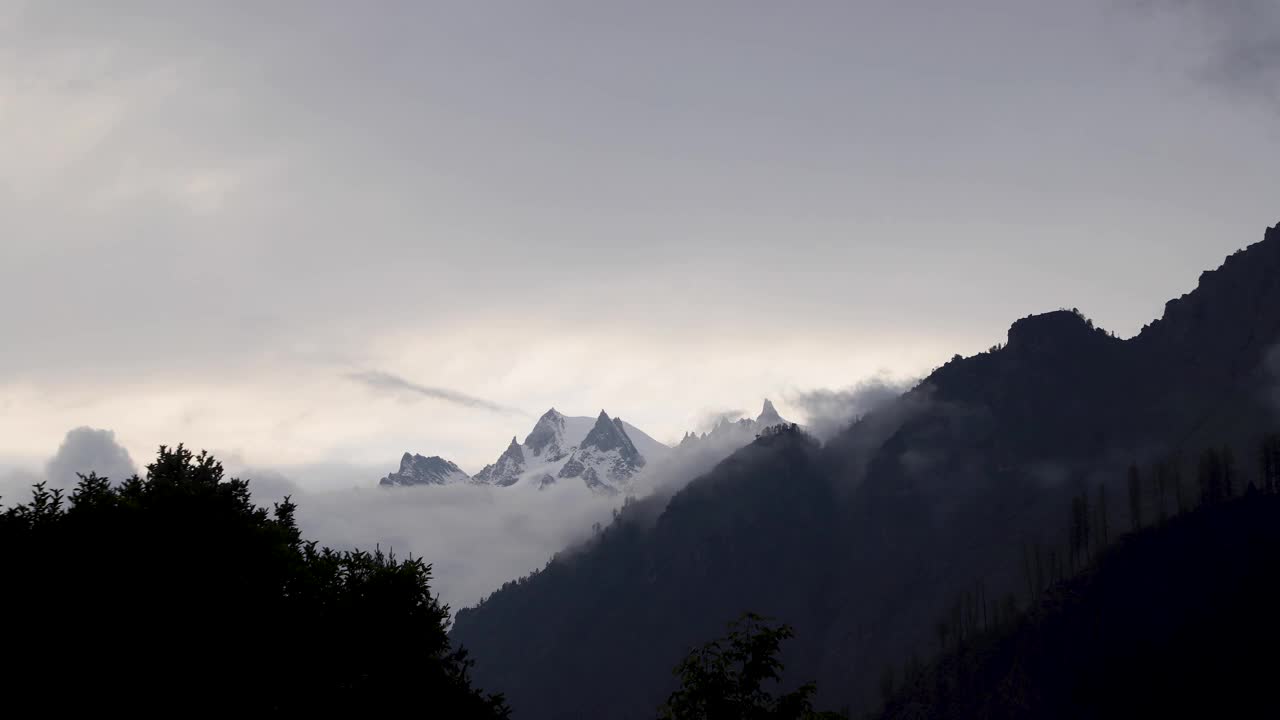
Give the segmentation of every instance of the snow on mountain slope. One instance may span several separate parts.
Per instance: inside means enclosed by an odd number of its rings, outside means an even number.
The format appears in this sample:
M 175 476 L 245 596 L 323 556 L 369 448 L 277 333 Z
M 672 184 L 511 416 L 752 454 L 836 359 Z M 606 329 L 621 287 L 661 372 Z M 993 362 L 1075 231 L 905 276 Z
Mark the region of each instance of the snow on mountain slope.
M 654 461 L 669 455 L 673 448 L 655 439 L 629 423 L 621 421 L 626 433 L 641 455 L 648 461 Z
M 559 428 L 559 437 L 563 447 L 575 447 L 581 443 L 596 424 L 598 418 L 583 416 L 565 416 L 552 408 L 541 418 L 525 441 L 526 446 L 532 444 L 539 445 L 544 442 L 541 438 Z M 670 452 L 671 448 L 628 422 L 621 421 L 626 433 L 639 451 L 647 460 L 653 460 L 663 456 Z
M 640 473 L 649 461 L 664 458 L 671 449 L 631 425 L 602 412 L 595 418 L 565 416 L 553 408 L 539 419 L 522 444 L 513 439 L 498 461 L 484 468 L 472 478 L 473 482 L 504 487 L 522 485 L 542 488 L 563 481 L 580 482 L 592 491 L 611 494 L 628 491 L 633 478 Z
M 442 485 L 452 483 L 469 481 L 470 477 L 453 463 L 438 456 L 426 457 L 406 452 L 402 457 L 398 471 L 391 473 L 380 480 L 379 486 Z
M 567 482 L 580 483 L 594 492 L 612 494 L 629 491 L 633 480 L 650 462 L 667 458 L 672 449 L 631 425 L 602 411 L 596 418 L 565 416 L 553 408 L 539 419 L 523 443 L 514 436 L 499 458 L 471 477 L 447 460 L 405 453 L 398 471 L 383 478 L 379 484 L 385 486 L 437 485 L 458 482 L 505 487 L 520 485 L 541 489 L 553 484 Z
M 701 467 L 701 463 L 684 463 L 692 457 L 717 459 L 750 442 L 765 428 L 786 422 L 767 399 L 760 414 L 756 419 L 725 420 L 705 434 L 687 434 L 678 448 L 673 449 L 619 418 L 611 418 L 603 409 L 597 417 L 567 416 L 552 408 L 542 415 L 522 443 L 514 436 L 497 460 L 470 477 L 454 464 L 441 458 L 404 454 L 399 471 L 381 479 L 380 486 L 435 485 L 457 482 L 504 487 L 521 486 L 542 489 L 555 484 L 575 483 L 601 494 L 642 494 L 651 489 L 654 466 L 660 466 L 659 476 L 677 476 L 685 464 Z

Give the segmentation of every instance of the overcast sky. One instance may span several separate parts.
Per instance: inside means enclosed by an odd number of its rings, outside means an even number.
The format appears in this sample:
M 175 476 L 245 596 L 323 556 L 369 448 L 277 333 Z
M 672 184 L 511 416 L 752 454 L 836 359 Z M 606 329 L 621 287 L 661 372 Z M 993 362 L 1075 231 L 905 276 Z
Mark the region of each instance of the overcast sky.
M 877 373 L 906 378 L 1001 341 L 1011 320 L 1035 312 L 1076 305 L 1103 326 L 1130 336 L 1231 251 L 1255 241 L 1280 218 L 1280 5 L 1269 0 L 701 2 L 330 2 L 0 1 L 0 467 L 44 464 L 74 427 L 106 428 L 142 464 L 160 443 L 188 442 L 256 467 L 395 463 L 403 450 L 448 456 L 474 472 L 550 406 L 584 416 L 604 408 L 666 441 L 725 408 L 754 408 L 766 394 L 794 416 L 796 392 L 845 388 Z

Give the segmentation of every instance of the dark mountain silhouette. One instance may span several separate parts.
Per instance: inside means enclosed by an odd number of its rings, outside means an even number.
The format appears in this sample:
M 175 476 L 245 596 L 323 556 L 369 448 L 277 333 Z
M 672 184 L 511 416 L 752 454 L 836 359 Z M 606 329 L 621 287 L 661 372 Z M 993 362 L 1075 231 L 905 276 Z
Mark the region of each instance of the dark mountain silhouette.
M 1059 544 L 1066 532 L 1063 509 L 1081 490 L 1102 486 L 1121 499 L 1128 465 L 1161 461 L 1194 477 L 1192 451 L 1237 439 L 1248 443 L 1276 424 L 1270 353 L 1280 339 L 1280 227 L 1268 230 L 1264 240 L 1228 258 L 1220 269 L 1202 275 L 1197 290 L 1168 304 L 1163 317 L 1129 340 L 1117 339 L 1071 309 L 1027 317 L 1012 324 L 1006 344 L 973 357 L 952 359 L 892 405 L 863 417 L 822 447 L 795 428 L 771 430 L 669 499 L 634 502 L 586 546 L 552 560 L 544 570 L 503 587 L 476 607 L 458 612 L 451 637 L 474 651 L 478 683 L 506 693 L 519 719 L 648 717 L 673 687 L 667 669 L 726 622 L 746 610 L 784 619 L 796 628 L 796 640 L 786 648 L 787 677 L 817 681 L 822 707 L 872 708 L 880 670 L 930 648 L 934 623 L 955 596 L 979 578 L 994 598 L 1022 587 L 1021 554 L 1029 543 Z M 1127 522 L 1117 500 L 1114 523 Z
M 1242 498 L 1203 508 L 1125 538 L 1082 573 L 1049 589 L 1032 609 L 997 630 L 977 635 L 944 654 L 927 668 L 908 665 L 879 715 L 886 720 L 913 718 L 1010 718 L 1269 717 L 1280 716 L 1280 697 L 1274 692 L 1273 665 L 1261 656 L 1280 642 L 1280 616 L 1274 611 L 1280 596 L 1280 578 L 1273 570 L 1280 547 L 1280 496 L 1255 490 Z

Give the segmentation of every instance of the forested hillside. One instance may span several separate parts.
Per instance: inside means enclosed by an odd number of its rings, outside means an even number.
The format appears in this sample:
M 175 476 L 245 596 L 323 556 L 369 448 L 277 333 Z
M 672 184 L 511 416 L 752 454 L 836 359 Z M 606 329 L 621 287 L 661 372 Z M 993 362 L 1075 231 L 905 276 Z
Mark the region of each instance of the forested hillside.
M 563 553 L 540 572 L 502 588 L 477 607 L 458 613 L 452 638 L 473 651 L 480 684 L 505 692 L 519 718 L 648 718 L 673 686 L 667 670 L 690 649 L 746 609 L 787 620 L 796 627 L 796 641 L 786 649 L 788 679 L 818 680 L 818 705 L 864 711 L 876 706 L 882 670 L 936 647 L 934 625 L 956 598 L 981 586 L 983 597 L 1028 602 L 1022 567 L 1026 548 L 1066 546 L 1072 498 L 1101 491 L 1112 499 L 1117 526 L 1130 522 L 1129 514 L 1159 512 L 1149 493 L 1125 503 L 1132 465 L 1144 483 L 1164 472 L 1167 503 L 1192 490 L 1201 448 L 1227 445 L 1238 458 L 1253 457 L 1257 439 L 1276 426 L 1276 346 L 1280 341 L 1280 228 L 1272 228 L 1263 241 L 1229 257 L 1220 269 L 1203 274 L 1197 290 L 1168 304 L 1163 316 L 1130 340 L 1116 338 L 1071 309 L 1015 321 L 1005 343 L 975 357 L 953 359 L 892 405 L 860 419 L 823 447 L 792 429 L 767 434 L 670 499 L 626 507 L 615 522 L 585 547 Z M 1255 462 L 1240 463 L 1241 472 L 1255 473 Z
M 889 698 L 881 715 L 885 720 L 915 718 L 1010 718 L 1275 717 L 1280 708 L 1266 651 L 1280 641 L 1280 579 L 1273 570 L 1280 547 L 1280 499 L 1273 486 L 1260 489 L 1252 483 L 1242 496 L 1212 500 L 1206 486 L 1202 507 L 1134 532 L 1075 574 L 1051 585 L 1028 612 L 1005 617 L 969 609 L 939 623 L 939 640 L 947 652 L 926 666 L 915 661 L 881 676 Z

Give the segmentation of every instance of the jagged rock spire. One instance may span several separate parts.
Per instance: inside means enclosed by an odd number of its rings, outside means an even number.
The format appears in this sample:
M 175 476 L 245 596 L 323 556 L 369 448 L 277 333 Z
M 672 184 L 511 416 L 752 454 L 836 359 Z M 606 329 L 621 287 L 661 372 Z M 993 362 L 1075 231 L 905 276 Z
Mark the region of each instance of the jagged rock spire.
M 619 450 L 623 456 L 638 456 L 639 454 L 626 432 L 620 419 L 611 419 L 603 409 L 597 418 L 596 424 L 580 444 L 581 449 L 592 449 L 600 451 Z
M 765 399 L 762 410 L 756 421 L 759 425 L 766 426 L 771 426 L 781 424 L 785 424 L 786 421 L 781 417 L 772 403 L 769 399 Z

